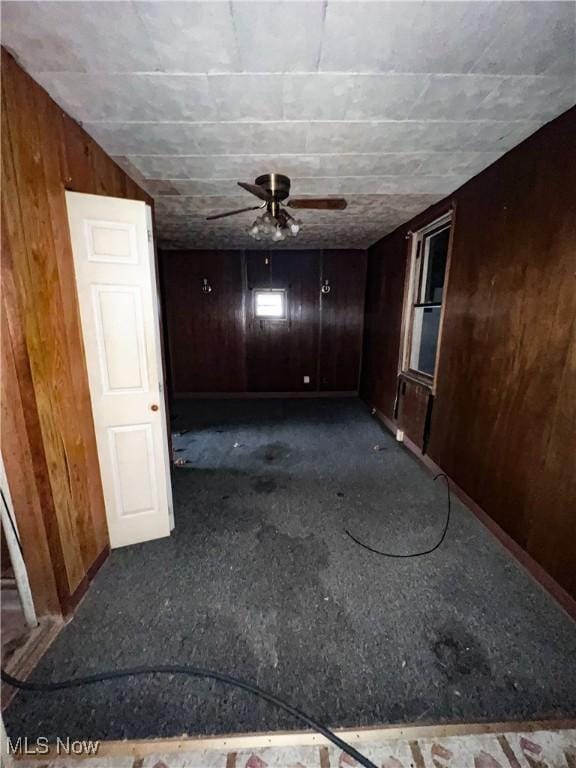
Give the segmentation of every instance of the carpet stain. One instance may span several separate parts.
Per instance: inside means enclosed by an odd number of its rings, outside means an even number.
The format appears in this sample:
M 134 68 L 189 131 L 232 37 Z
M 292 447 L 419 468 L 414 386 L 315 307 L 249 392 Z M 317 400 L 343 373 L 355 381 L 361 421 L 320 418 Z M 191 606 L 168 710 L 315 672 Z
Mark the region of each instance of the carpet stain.
M 260 477 L 255 480 L 252 484 L 252 489 L 258 494 L 271 494 L 275 492 L 278 488 L 278 482 L 273 478 L 268 478 Z
M 350 717 L 350 698 L 362 697 L 370 684 L 370 671 L 363 665 L 356 666 L 354 677 L 342 678 L 344 659 L 357 658 L 357 637 L 353 620 L 346 607 L 327 594 L 323 579 L 331 562 L 330 550 L 323 539 L 314 535 L 292 536 L 280 531 L 273 525 L 264 523 L 256 535 L 257 544 L 253 562 L 260 564 L 266 577 L 253 584 L 250 594 L 250 604 L 261 611 L 274 611 L 277 624 L 282 630 L 276 634 L 277 673 L 283 682 L 283 689 L 290 700 L 298 700 L 303 707 L 313 707 L 319 716 L 342 718 Z M 330 681 L 335 686 L 334 695 L 318 700 L 309 689 L 307 681 L 320 674 L 322 680 Z M 306 643 L 305 639 L 313 626 L 317 628 L 315 644 Z M 338 628 L 334 633 L 324 633 L 323 628 Z
M 480 643 L 469 633 L 460 627 L 445 628 L 439 632 L 432 648 L 436 661 L 436 665 L 442 672 L 451 683 L 465 676 L 479 675 L 483 677 L 491 677 L 491 670 L 486 653 Z
M 284 442 L 276 441 L 261 446 L 252 452 L 252 457 L 257 460 L 267 464 L 283 461 L 289 458 L 292 458 L 294 452 L 290 445 Z
M 267 563 L 267 579 L 259 582 L 260 593 L 257 597 L 257 602 L 266 601 L 271 598 L 273 603 L 280 584 L 284 589 L 288 586 L 288 593 L 292 595 L 306 589 L 317 590 L 321 572 L 329 566 L 329 550 L 324 541 L 312 535 L 304 537 L 292 537 L 279 531 L 274 525 L 263 523 L 257 534 L 257 547 L 256 558 Z M 252 591 L 252 596 L 256 598 L 256 593 Z

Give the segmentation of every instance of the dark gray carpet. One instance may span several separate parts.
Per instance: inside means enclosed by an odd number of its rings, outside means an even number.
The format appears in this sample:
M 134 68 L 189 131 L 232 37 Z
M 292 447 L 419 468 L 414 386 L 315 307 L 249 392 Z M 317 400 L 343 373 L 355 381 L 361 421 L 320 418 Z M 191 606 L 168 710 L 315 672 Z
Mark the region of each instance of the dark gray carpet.
M 430 556 L 411 560 L 388 560 L 366 552 L 342 533 L 346 526 L 377 547 L 404 552 L 426 548 L 437 539 L 446 515 L 446 489 L 372 420 L 365 407 L 355 400 L 285 401 L 177 402 L 175 428 L 191 430 L 174 439 L 177 457 L 187 457 L 192 463 L 174 471 L 176 529 L 172 538 L 114 551 L 93 583 L 74 620 L 65 629 L 34 674 L 35 679 L 54 679 L 140 664 L 192 663 L 243 677 L 283 697 L 327 724 L 342 726 L 421 721 L 461 721 L 548 718 L 576 715 L 576 633 L 575 626 L 466 509 L 454 499 L 452 521 L 445 544 Z M 52 694 L 19 694 L 4 717 L 9 735 L 112 738 L 287 729 L 301 725 L 245 693 L 224 689 L 220 684 L 179 679 L 143 678 Z

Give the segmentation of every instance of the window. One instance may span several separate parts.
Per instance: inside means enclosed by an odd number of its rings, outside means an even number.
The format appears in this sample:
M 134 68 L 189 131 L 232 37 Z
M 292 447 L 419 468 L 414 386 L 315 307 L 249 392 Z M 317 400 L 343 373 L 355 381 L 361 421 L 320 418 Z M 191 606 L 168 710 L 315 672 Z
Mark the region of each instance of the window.
M 404 369 L 431 379 L 434 377 L 436 357 L 440 328 L 440 322 L 446 272 L 447 259 L 451 225 L 451 216 L 449 215 L 414 234 L 409 302 L 410 314 L 404 364 Z
M 259 318 L 282 319 L 286 319 L 287 315 L 286 310 L 286 289 L 259 289 L 254 291 L 254 315 Z

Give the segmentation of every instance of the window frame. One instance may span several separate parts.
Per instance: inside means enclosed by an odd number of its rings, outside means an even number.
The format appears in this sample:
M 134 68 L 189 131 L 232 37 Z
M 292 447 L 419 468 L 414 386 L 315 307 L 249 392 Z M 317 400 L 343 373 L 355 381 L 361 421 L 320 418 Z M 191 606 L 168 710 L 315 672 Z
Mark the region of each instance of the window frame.
M 286 288 L 256 287 L 252 289 L 252 309 L 254 320 L 258 321 L 275 322 L 286 322 L 288 319 L 288 292 Z M 283 315 L 273 315 L 275 316 L 259 315 L 257 312 L 257 295 L 264 293 L 282 294 L 283 298 Z
M 405 297 L 403 317 L 403 342 L 401 348 L 400 373 L 404 377 L 412 379 L 431 388 L 434 393 L 437 375 L 439 355 L 441 344 L 444 312 L 449 276 L 454 224 L 454 212 L 452 209 L 424 226 L 410 234 L 408 282 Z M 419 308 L 440 308 L 439 324 L 434 367 L 434 371 L 432 375 L 411 367 L 412 346 L 415 311 Z M 433 234 L 437 234 L 449 228 L 449 236 L 442 294 L 442 300 L 438 302 L 421 302 L 425 270 L 423 261 L 428 258 L 428 253 L 424 253 L 424 259 L 420 262 L 420 254 L 425 245 L 426 240 Z

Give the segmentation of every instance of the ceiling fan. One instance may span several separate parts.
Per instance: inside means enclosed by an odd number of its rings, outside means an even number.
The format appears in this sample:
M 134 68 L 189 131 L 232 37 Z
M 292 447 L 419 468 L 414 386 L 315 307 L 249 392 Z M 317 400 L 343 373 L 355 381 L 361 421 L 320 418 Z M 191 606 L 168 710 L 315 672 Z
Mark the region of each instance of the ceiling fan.
M 284 175 L 271 173 L 258 176 L 253 184 L 242 182 L 237 182 L 239 186 L 251 193 L 264 202 L 259 205 L 242 208 L 207 217 L 207 220 L 214 220 L 257 209 L 266 209 L 265 213 L 254 221 L 249 231 L 250 236 L 257 240 L 268 238 L 275 242 L 283 240 L 289 235 L 296 236 L 302 227 L 301 222 L 290 214 L 285 208 L 325 210 L 344 210 L 347 206 L 347 201 L 342 198 L 294 198 L 284 202 L 289 197 L 290 189 L 290 178 Z

